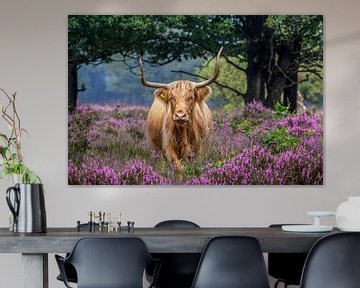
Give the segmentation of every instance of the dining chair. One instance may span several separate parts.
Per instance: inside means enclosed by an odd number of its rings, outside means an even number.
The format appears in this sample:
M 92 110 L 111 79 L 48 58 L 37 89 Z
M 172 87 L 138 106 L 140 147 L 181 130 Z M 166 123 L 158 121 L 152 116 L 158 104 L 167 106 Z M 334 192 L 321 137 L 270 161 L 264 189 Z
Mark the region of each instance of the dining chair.
M 360 287 L 360 232 L 346 232 L 342 233 L 333 234 L 324 237 L 317 241 L 311 249 L 305 264 L 301 280 L 300 288 L 356 288 Z
M 220 236 L 213 238 L 209 241 L 202 254 L 192 287 L 193 288 L 269 288 L 269 283 L 265 264 L 261 248 L 257 239 L 249 236 Z
M 154 259 L 150 254 L 144 242 L 138 238 L 107 238 L 109 237 L 94 238 L 88 237 L 79 240 L 70 254 L 65 258 L 56 254 L 55 256 L 61 276 L 66 287 L 71 287 L 68 281 L 65 271 L 65 263 L 69 263 L 74 266 L 77 274 L 77 288 L 91 288 L 95 287 L 108 288 L 143 288 L 143 275 L 146 267 L 150 264 L 156 262 L 159 264 L 155 266 L 154 281 L 156 281 L 156 276 L 160 267 L 160 262 Z M 152 282 L 149 287 L 154 287 Z
M 162 266 L 154 287 L 159 288 L 190 288 L 192 284 L 196 271 L 201 255 L 200 253 L 156 253 L 158 254 L 151 254 L 158 259 L 162 259 Z M 156 224 L 154 229 L 159 229 L 168 228 L 172 229 L 181 228 L 201 228 L 196 223 L 186 220 L 166 220 Z M 150 280 L 153 275 L 153 267 L 151 264 L 147 270 L 147 279 Z
M 274 288 L 277 288 L 280 283 L 283 283 L 284 287 L 285 288 L 289 285 L 300 285 L 300 281 L 302 272 L 307 255 L 307 253 L 268 253 L 268 275 L 278 280 L 274 283 Z M 282 225 L 289 225 L 287 224 L 273 224 L 268 227 L 271 228 L 281 228 Z
M 74 266 L 69 263 L 65 262 L 64 264 L 64 268 L 65 272 L 68 282 L 75 283 L 77 283 L 77 274 L 75 269 Z M 87 223 L 83 223 L 79 225 L 81 229 L 89 229 L 89 224 Z M 55 278 L 58 280 L 63 282 L 63 280 L 61 274 L 60 274 Z M 97 223 L 95 223 L 95 229 L 99 229 L 99 224 Z M 66 256 L 67 258 L 69 255 L 69 253 L 67 253 Z

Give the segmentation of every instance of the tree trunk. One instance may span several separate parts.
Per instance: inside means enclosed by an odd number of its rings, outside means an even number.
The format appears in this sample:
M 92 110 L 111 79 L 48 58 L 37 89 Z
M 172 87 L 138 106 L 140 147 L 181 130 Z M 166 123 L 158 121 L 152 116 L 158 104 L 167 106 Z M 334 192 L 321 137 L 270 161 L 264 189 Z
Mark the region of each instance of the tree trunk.
M 287 79 L 288 79 L 292 61 L 293 46 L 292 43 L 284 43 L 279 47 L 278 56 L 276 60 L 276 54 L 272 55 L 273 59 L 272 58 L 271 73 L 270 80 L 268 84 L 268 93 L 266 101 L 266 106 L 273 108 L 276 103 L 281 100 L 281 97 L 287 84 Z
M 300 39 L 295 39 L 292 43 L 292 51 L 290 59 L 291 64 L 290 65 L 288 76 L 286 83 L 286 87 L 284 90 L 284 105 L 289 106 L 289 112 L 293 113 L 297 113 L 298 82 L 300 81 L 298 79 L 299 59 L 301 46 Z
M 296 72 L 291 75 L 289 75 L 290 80 L 288 81 L 287 82 L 288 88 L 287 86 L 284 90 L 284 104 L 285 106 L 289 106 L 289 112 L 294 113 L 298 112 L 297 111 L 297 102 L 298 82 L 298 76 L 297 72 Z
M 249 50 L 248 55 L 248 66 L 246 71 L 247 73 L 247 90 L 245 98 L 245 103 L 249 103 L 254 101 L 261 101 L 262 96 L 263 92 L 262 85 L 263 84 L 262 77 L 262 69 L 256 61 L 256 58 Z
M 278 73 L 275 75 L 270 83 L 268 83 L 268 93 L 266 98 L 265 103 L 267 107 L 274 108 L 275 104 L 280 101 L 286 84 L 286 80 L 283 76 Z
M 263 73 L 264 61 L 265 42 L 266 40 L 264 36 L 264 23 L 267 17 L 263 16 L 248 16 L 245 21 L 246 28 L 244 26 L 247 45 L 247 55 L 248 65 L 246 70 L 247 78 L 247 90 L 245 98 L 245 103 L 249 103 L 253 101 L 263 101 L 265 92 L 264 87 Z
M 68 63 L 68 113 L 72 113 L 75 111 L 77 103 L 78 83 L 77 70 L 77 65 L 73 63 L 69 62 Z

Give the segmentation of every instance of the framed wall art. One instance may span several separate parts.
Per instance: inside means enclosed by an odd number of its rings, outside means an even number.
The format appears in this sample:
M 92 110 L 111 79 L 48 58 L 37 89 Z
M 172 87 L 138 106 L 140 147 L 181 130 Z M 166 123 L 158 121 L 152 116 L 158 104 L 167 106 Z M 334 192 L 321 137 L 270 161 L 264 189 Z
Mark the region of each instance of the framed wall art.
M 72 15 L 68 17 L 68 185 L 323 185 L 323 17 L 318 15 Z

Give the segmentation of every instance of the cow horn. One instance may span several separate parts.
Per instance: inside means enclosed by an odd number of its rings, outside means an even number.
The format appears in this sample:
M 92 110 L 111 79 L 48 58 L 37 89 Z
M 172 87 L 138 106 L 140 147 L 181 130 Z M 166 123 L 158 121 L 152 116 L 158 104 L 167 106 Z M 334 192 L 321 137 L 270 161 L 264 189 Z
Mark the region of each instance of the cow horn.
M 202 82 L 198 83 L 195 84 L 195 87 L 198 88 L 200 88 L 209 85 L 216 80 L 219 74 L 220 66 L 220 59 L 223 48 L 224 47 L 221 47 L 216 57 L 216 60 L 214 72 L 212 76 L 208 79 Z
M 139 58 L 140 76 L 140 80 L 143 85 L 148 87 L 159 88 L 168 88 L 168 84 L 159 83 L 151 82 L 147 81 L 144 76 L 144 71 L 141 58 Z

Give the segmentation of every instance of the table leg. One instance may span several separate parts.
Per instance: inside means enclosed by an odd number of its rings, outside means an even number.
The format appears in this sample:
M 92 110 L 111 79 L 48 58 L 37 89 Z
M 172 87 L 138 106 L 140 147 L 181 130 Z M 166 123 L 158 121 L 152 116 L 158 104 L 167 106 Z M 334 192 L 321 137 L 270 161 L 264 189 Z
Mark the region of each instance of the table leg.
M 23 284 L 23 288 L 48 288 L 48 254 L 38 254 L 22 253 L 22 262 Z

